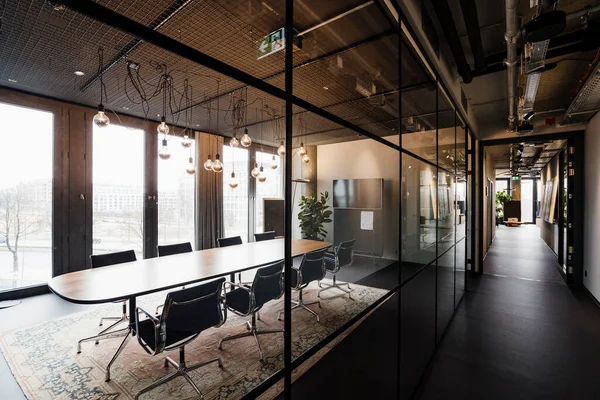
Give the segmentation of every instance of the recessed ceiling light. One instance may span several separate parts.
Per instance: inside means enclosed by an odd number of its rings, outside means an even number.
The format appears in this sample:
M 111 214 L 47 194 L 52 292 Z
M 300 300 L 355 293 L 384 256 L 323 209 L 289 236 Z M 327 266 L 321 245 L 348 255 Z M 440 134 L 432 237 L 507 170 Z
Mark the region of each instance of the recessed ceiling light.
M 13 83 L 17 83 L 17 80 L 16 80 L 9 78 L 8 81 Z
M 128 110 L 129 110 L 129 107 L 125 106 L 124 105 L 123 109 Z
M 76 71 L 73 73 L 77 76 L 81 76 L 85 75 L 85 73 L 81 71 Z
M 323 86 L 324 91 L 325 90 L 329 90 L 329 88 L 327 86 Z
M 197 127 L 201 126 L 199 125 L 201 124 L 196 124 Z

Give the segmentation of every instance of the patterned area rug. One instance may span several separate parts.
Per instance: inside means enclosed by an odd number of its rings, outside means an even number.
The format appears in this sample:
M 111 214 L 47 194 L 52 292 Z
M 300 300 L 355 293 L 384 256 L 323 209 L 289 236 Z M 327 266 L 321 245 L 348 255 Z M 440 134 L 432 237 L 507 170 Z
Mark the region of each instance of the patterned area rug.
M 165 354 L 151 357 L 139 345 L 136 338 L 132 338 L 111 369 L 111 382 L 104 382 L 104 369 L 122 339 L 108 339 L 95 346 L 93 342 L 84 343 L 81 354 L 76 354 L 76 344 L 79 339 L 96 334 L 100 329 L 98 325 L 100 316 L 119 315 L 120 304 L 112 305 L 46 322 L 35 326 L 6 333 L 0 337 L 0 347 L 16 379 L 28 399 L 75 399 L 79 400 L 104 399 L 132 399 L 140 389 L 172 371 L 163 366 Z M 223 350 L 218 350 L 218 341 L 225 335 L 246 332 L 245 322 L 250 318 L 239 317 L 228 311 L 227 320 L 223 326 L 205 331 L 193 342 L 186 346 L 186 360 L 191 363 L 219 356 L 223 362 L 223 369 L 214 363 L 191 372 L 192 378 L 202 391 L 206 399 L 238 399 L 283 367 L 283 334 L 260 335 L 265 361 L 259 361 L 257 348 L 253 337 L 224 342 Z M 352 300 L 348 296 L 326 297 L 337 295 L 335 290 L 324 292 L 320 310 L 317 305 L 309 306 L 319 313 L 321 322 L 317 323 L 315 317 L 305 310 L 297 309 L 292 312 L 292 350 L 294 358 L 313 346 L 354 316 L 385 294 L 385 290 L 357 285 L 353 285 Z M 178 378 L 143 395 L 140 399 L 192 399 L 198 396 L 183 378 Z M 283 329 L 283 321 L 277 321 L 277 313 L 283 306 L 283 298 L 266 304 L 260 313 L 259 329 Z M 151 311 L 164 300 L 164 294 L 158 294 L 137 299 L 139 306 Z M 339 338 L 319 352 L 294 372 L 294 377 L 298 377 L 340 340 Z M 303 293 L 306 303 L 317 299 L 317 285 L 313 282 Z M 277 385 L 260 398 L 274 398 L 281 390 L 281 386 Z M 178 361 L 177 350 L 166 354 Z

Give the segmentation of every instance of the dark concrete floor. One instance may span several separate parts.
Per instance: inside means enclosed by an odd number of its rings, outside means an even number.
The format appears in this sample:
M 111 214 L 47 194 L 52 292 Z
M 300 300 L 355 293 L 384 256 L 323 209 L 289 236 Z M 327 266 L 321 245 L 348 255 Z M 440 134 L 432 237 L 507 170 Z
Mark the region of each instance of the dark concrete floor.
M 419 399 L 600 399 L 600 392 L 597 376 L 600 365 L 600 310 L 587 292 L 572 290 L 563 283 L 557 270 L 557 261 L 555 256 L 539 237 L 539 231 L 534 227 L 499 229 L 484 265 L 484 271 L 495 275 L 484 275 L 474 280 L 453 319 L 415 395 Z

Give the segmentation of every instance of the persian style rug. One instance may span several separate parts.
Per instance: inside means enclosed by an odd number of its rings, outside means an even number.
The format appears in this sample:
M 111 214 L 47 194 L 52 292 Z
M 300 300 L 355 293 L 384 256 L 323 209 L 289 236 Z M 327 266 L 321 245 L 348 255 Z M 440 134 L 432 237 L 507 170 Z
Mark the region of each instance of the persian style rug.
M 120 304 L 112 304 L 106 307 L 97 308 L 3 334 L 0 338 L 0 347 L 14 376 L 28 399 L 65 399 L 90 400 L 132 399 L 140 389 L 168 374 L 173 369 L 164 367 L 165 355 L 178 361 L 178 353 L 174 351 L 151 357 L 139 345 L 133 337 L 111 368 L 111 381 L 104 382 L 105 367 L 121 342 L 121 338 L 103 340 L 97 346 L 93 342 L 83 343 L 81 355 L 76 353 L 76 344 L 79 339 L 97 334 L 102 329 L 98 327 L 100 316 L 119 315 Z M 245 322 L 250 319 L 228 312 L 226 321 L 221 327 L 208 329 L 186 347 L 186 359 L 189 364 L 220 356 L 224 365 L 220 369 L 216 363 L 194 370 L 189 374 L 202 391 L 205 399 L 238 399 L 283 367 L 283 333 L 260 335 L 259 339 L 264 353 L 264 361 L 260 361 L 255 339 L 251 337 L 225 342 L 222 350 L 217 349 L 221 337 L 246 331 Z M 352 284 L 352 300 L 346 296 L 337 296 L 337 290 L 324 291 L 320 310 L 317 305 L 308 306 L 320 314 L 320 324 L 311 313 L 299 308 L 292 312 L 292 353 L 294 358 L 306 351 L 385 294 L 386 290 Z M 191 399 L 198 397 L 184 378 L 178 378 L 141 396 L 140 400 Z M 266 304 L 260 312 L 259 329 L 283 329 L 283 321 L 277 321 L 277 312 L 283 308 L 283 298 Z M 294 377 L 298 377 L 341 340 L 340 336 L 295 370 Z M 164 293 L 138 298 L 138 305 L 150 312 L 164 300 Z M 315 281 L 304 290 L 304 300 L 309 302 L 317 299 L 317 285 Z M 281 392 L 282 386 L 277 384 L 260 398 L 273 398 Z

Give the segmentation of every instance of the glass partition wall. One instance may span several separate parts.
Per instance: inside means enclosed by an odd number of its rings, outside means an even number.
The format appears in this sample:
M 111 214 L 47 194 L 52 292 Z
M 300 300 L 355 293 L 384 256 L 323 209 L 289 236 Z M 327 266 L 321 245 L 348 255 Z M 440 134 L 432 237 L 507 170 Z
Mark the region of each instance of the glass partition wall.
M 368 344 L 370 352 L 356 352 L 356 358 L 346 363 L 338 378 L 361 374 L 361 367 L 385 360 L 380 398 L 410 398 L 465 291 L 466 230 L 469 207 L 466 127 L 450 97 L 411 44 L 415 42 L 384 9 L 371 2 L 350 12 L 338 2 L 278 2 L 268 5 L 227 0 L 214 2 L 189 2 L 153 32 L 136 31 L 140 38 L 120 67 L 106 68 L 99 95 L 110 109 L 111 126 L 93 129 L 92 118 L 83 118 L 93 158 L 89 169 L 70 172 L 93 182 L 92 196 L 79 198 L 93 205 L 93 243 L 81 258 L 71 260 L 63 272 L 81 270 L 90 254 L 134 248 L 139 259 L 158 256 L 156 245 L 190 242 L 194 250 L 216 254 L 209 262 L 238 266 L 242 273 L 225 274 L 227 319 L 189 344 L 188 354 L 200 359 L 221 356 L 223 371 L 208 365 L 193 376 L 207 398 L 306 398 L 305 374 L 316 362 L 331 363 L 332 349 L 363 324 L 382 334 Z M 101 40 L 107 61 L 120 54 L 114 45 L 138 40 L 128 33 L 128 25 L 113 26 L 104 6 L 146 26 L 165 11 L 164 6 L 129 0 L 148 11 L 83 1 L 65 0 L 65 17 L 75 20 L 78 26 L 93 25 L 112 41 Z M 160 356 L 150 360 L 137 354 L 126 371 L 139 379 L 115 373 L 112 379 L 124 382 L 125 397 L 132 396 L 147 382 L 160 378 L 164 370 Z M 163 391 L 189 397 L 193 389 L 173 380 Z M 125 111 L 142 122 L 128 129 L 117 114 Z M 248 304 L 237 305 L 231 294 L 248 293 Z M 121 199 L 104 199 L 103 192 L 128 194 Z M 229 249 L 218 239 L 233 238 L 237 247 Z M 266 243 L 256 243 L 266 231 L 275 231 Z M 162 302 L 165 298 L 151 294 L 144 301 Z M 208 280 L 208 274 L 185 286 Z M 342 390 L 361 390 L 348 383 Z M 319 25 L 338 13 L 344 16 Z M 377 325 L 375 315 L 387 315 Z M 277 269 L 261 269 L 275 263 Z M 175 263 L 170 274 L 178 275 Z

